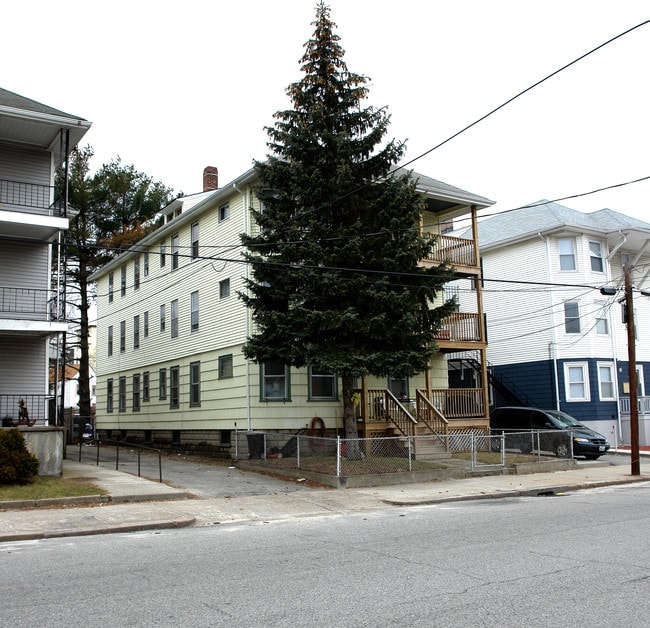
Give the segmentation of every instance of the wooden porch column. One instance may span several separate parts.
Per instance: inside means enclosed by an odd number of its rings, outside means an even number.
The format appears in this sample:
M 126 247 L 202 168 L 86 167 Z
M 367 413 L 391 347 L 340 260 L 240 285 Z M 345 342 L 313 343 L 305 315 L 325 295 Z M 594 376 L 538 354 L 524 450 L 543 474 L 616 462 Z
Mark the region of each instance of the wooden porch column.
M 476 280 L 476 289 L 477 309 L 479 321 L 480 338 L 482 342 L 487 344 L 487 333 L 485 321 L 482 292 L 483 285 L 482 270 L 478 233 L 477 208 L 473 204 L 471 212 L 471 220 L 475 259 L 479 269 L 479 273 Z M 487 357 L 487 351 L 485 347 L 479 350 L 480 358 L 480 364 L 482 389 L 485 418 L 489 418 L 489 403 Z

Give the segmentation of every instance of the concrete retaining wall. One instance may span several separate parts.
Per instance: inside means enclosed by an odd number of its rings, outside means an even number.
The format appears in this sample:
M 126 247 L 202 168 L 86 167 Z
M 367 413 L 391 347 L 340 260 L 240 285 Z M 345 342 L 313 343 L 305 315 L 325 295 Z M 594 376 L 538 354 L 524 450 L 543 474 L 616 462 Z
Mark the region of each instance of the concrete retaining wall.
M 62 467 L 64 451 L 64 429 L 61 427 L 37 426 L 32 427 L 20 426 L 19 428 L 25 439 L 28 450 L 39 459 L 39 475 L 44 476 L 53 476 L 60 477 L 62 474 Z

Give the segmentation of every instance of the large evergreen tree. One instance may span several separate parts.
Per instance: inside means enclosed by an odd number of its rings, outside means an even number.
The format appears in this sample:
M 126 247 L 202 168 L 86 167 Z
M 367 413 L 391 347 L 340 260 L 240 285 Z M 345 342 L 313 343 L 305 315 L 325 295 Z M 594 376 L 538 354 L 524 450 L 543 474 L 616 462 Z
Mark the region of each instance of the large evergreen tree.
M 385 140 L 390 119 L 385 110 L 365 106 L 367 78 L 347 70 L 328 7 L 322 1 L 317 7 L 315 29 L 301 60 L 303 78 L 286 89 L 294 108 L 276 113 L 274 126 L 268 129 L 270 153 L 265 161 L 254 164 L 263 184 L 260 193 L 264 211 L 255 213 L 260 235 L 242 237 L 253 272 L 242 300 L 252 309 L 255 328 L 244 349 L 245 355 L 259 363 L 273 361 L 299 367 L 309 365 L 341 375 L 346 437 L 353 438 L 357 433 L 353 396 L 354 379 L 365 375 L 411 376 L 426 369 L 435 349 L 434 334 L 450 305 L 433 308 L 434 300 L 450 274 L 449 268 L 424 269 L 417 263 L 429 253 L 432 241 L 419 233 L 418 224 L 425 203 L 409 175 L 396 176 L 390 173 L 404 153 L 404 143 Z
M 68 321 L 72 324 L 73 333 L 69 335 L 68 346 L 77 346 L 80 350 L 79 373 L 79 410 L 82 417 L 91 416 L 91 400 L 89 380 L 89 313 L 93 298 L 90 275 L 122 250 L 138 241 L 154 228 L 152 221 L 157 212 L 172 200 L 172 190 L 135 169 L 133 165 L 123 166 L 119 157 L 101 167 L 94 175 L 90 175 L 90 162 L 94 154 L 92 147 L 74 150 L 70 159 L 68 188 L 69 202 L 72 212 L 69 229 L 65 240 L 67 308 Z M 63 185 L 63 173 L 59 173 L 59 185 Z

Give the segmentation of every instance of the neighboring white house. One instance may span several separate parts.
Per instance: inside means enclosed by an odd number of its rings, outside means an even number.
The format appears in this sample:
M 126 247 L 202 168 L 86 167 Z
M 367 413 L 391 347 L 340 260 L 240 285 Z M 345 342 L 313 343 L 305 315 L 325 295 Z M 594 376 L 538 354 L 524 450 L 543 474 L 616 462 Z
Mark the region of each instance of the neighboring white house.
M 650 414 L 650 398 L 645 397 L 650 385 L 650 344 L 647 335 L 650 324 L 650 301 L 638 291 L 650 285 L 650 224 L 608 209 L 590 213 L 583 213 L 555 203 L 543 201 L 533 206 L 510 211 L 479 221 L 478 233 L 485 282 L 484 303 L 489 329 L 488 359 L 493 377 L 492 395 L 495 405 L 529 405 L 563 410 L 605 435 L 613 442 L 629 441 L 629 404 L 627 331 L 622 321 L 623 266 L 632 264 L 635 287 L 634 303 L 637 338 L 636 353 L 640 398 L 646 414 Z M 650 444 L 650 420 L 644 416 L 640 418 L 642 444 Z M 462 281 L 459 285 L 460 306 L 471 294 L 472 286 Z M 616 295 L 603 296 L 600 287 L 615 287 Z
M 65 290 L 63 273 L 59 273 L 59 285 L 53 285 L 51 276 L 59 270 L 52 263 L 52 248 L 69 225 L 64 189 L 55 190 L 55 170 L 67 160 L 70 152 L 90 128 L 90 122 L 0 88 L 0 239 L 0 264 L 2 271 L 0 282 L 0 359 L 0 417 L 16 416 L 20 399 L 27 405 L 30 418 L 40 423 L 55 422 L 59 401 L 48 394 L 49 344 L 52 338 L 62 335 L 67 329 L 61 298 Z M 59 357 L 63 352 L 63 346 L 59 343 Z
M 216 169 L 208 167 L 204 173 L 204 192 L 173 201 L 162 212 L 164 224 L 92 276 L 97 283 L 97 428 L 100 434 L 196 448 L 229 448 L 232 430 L 292 432 L 311 427 L 313 417 L 319 417 L 330 432 L 343 427 L 343 404 L 339 397 L 338 374 L 306 369 L 291 369 L 281 364 L 257 364 L 245 359 L 241 349 L 251 331 L 251 315 L 237 294 L 245 290 L 244 282 L 249 272 L 241 253 L 240 234 L 255 231 L 251 209 L 259 208 L 257 176 L 252 169 L 220 189 L 216 187 Z M 429 371 L 411 379 L 391 378 L 361 382 L 360 432 L 367 435 L 389 429 L 385 411 L 381 421 L 366 422 L 381 397 L 389 401 L 401 393 L 415 400 L 418 390 L 428 391 L 429 402 L 444 410 L 456 430 L 487 429 L 488 420 L 485 387 L 467 389 L 452 402 L 444 353 L 437 356 Z M 421 229 L 437 233 L 459 215 L 476 219 L 476 210 L 488 206 L 493 201 L 417 174 L 418 188 L 427 198 L 427 209 L 422 215 Z M 440 341 L 442 351 L 485 350 L 483 318 L 475 301 L 473 313 L 461 322 L 450 320 Z M 441 236 L 435 251 L 422 263 L 434 265 L 451 258 L 462 276 L 480 277 L 478 250 L 472 238 L 459 239 Z

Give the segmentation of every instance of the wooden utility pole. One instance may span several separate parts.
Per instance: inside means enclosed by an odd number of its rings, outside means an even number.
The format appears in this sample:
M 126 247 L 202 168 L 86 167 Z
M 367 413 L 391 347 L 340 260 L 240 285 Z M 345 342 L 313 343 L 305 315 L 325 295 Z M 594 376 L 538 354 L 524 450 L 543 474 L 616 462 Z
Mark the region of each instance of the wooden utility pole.
M 631 460 L 631 475 L 640 475 L 639 433 L 638 428 L 638 389 L 635 348 L 635 327 L 631 273 L 631 267 L 627 264 L 624 268 L 625 292 L 625 306 L 627 333 L 628 356 L 629 370 L 630 406 Z

